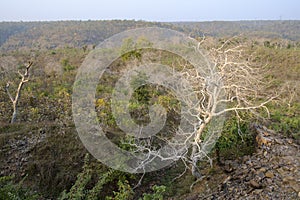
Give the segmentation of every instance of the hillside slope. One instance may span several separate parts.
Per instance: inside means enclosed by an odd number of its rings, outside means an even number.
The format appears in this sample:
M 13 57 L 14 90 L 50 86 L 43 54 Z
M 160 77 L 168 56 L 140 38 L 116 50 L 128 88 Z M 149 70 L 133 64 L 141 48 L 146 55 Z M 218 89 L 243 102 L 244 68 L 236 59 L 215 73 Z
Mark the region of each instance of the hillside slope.
M 66 46 L 73 47 L 82 47 L 86 45 L 95 45 L 114 34 L 127 30 L 135 28 L 154 26 L 168 28 L 184 32 L 195 37 L 197 37 L 205 35 L 217 37 L 225 37 L 239 35 L 243 35 L 249 37 L 267 38 L 271 39 L 278 38 L 290 40 L 296 42 L 300 40 L 300 21 L 256 21 L 210 22 L 176 22 L 172 23 L 152 22 L 125 20 L 111 20 L 109 21 L 67 21 L 45 22 L 0 22 L 0 41 L 1 51 L 23 49 L 27 50 L 32 49 L 48 49 L 61 48 Z

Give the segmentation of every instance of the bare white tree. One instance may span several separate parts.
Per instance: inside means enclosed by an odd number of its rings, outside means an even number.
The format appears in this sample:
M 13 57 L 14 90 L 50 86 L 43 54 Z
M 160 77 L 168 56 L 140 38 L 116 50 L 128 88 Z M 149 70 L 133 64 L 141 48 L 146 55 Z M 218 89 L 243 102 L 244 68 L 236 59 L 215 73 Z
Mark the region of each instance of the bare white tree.
M 258 114 L 255 110 L 259 109 L 263 109 L 269 114 L 266 104 L 273 100 L 278 95 L 266 96 L 269 95 L 263 91 L 266 85 L 263 81 L 266 67 L 256 62 L 254 57 L 249 50 L 248 44 L 241 42 L 236 38 L 231 38 L 214 48 L 208 48 L 208 54 L 204 55 L 201 49 L 205 42 L 205 37 L 199 44 L 196 49 L 199 53 L 213 61 L 209 69 L 204 71 L 200 74 L 194 68 L 190 67 L 186 63 L 181 69 L 180 74 L 193 85 L 195 93 L 199 100 L 195 105 L 184 92 L 181 97 L 190 109 L 189 113 L 194 116 L 197 120 L 193 125 L 192 131 L 187 133 L 180 129 L 174 130 L 182 137 L 184 137 L 183 144 L 177 144 L 177 140 L 171 140 L 157 136 L 141 139 L 132 140 L 127 144 L 131 145 L 136 152 L 147 152 L 147 155 L 137 168 L 144 168 L 149 163 L 156 158 L 163 160 L 177 160 L 179 159 L 183 161 L 187 169 L 191 170 L 194 177 L 200 180 L 202 176 L 198 169 L 199 161 L 206 157 L 210 159 L 207 155 L 212 148 L 220 134 L 221 130 L 216 128 L 216 125 L 213 120 L 223 116 L 225 113 L 234 112 L 239 120 L 241 111 L 249 111 Z M 159 149 L 153 147 L 153 137 L 157 137 L 171 146 L 182 146 L 182 149 L 175 148 L 168 151 L 175 151 L 163 155 Z M 210 126 L 214 126 L 214 130 L 210 130 Z M 174 75 L 174 80 L 176 80 L 177 75 Z M 181 116 L 180 111 L 176 111 Z M 191 146 L 191 150 L 187 146 Z
M 235 112 L 237 119 L 241 119 L 240 115 L 240 111 L 249 111 L 258 114 L 254 111 L 261 108 L 265 110 L 269 117 L 269 112 L 266 104 L 278 96 L 276 95 L 268 97 L 264 91 L 266 85 L 263 81 L 265 73 L 265 67 L 259 63 L 255 63 L 254 59 L 247 49 L 247 44 L 242 44 L 235 38 L 231 38 L 218 47 L 210 49 L 207 56 L 211 59 L 213 63 L 211 72 L 208 76 L 204 77 L 202 75 L 193 77 L 198 85 L 205 86 L 200 88 L 199 86 L 200 102 L 198 109 L 198 113 L 202 123 L 196 131 L 192 147 L 192 152 L 190 156 L 191 165 L 192 172 L 195 177 L 200 178 L 202 177 L 197 169 L 197 164 L 212 146 L 204 146 L 212 144 L 209 139 L 202 144 L 201 138 L 204 134 L 204 130 L 207 128 L 214 118 L 221 116 L 229 112 Z M 211 137 L 212 139 L 216 139 L 216 137 Z M 218 133 L 210 133 L 214 135 Z
M 13 112 L 11 120 L 11 123 L 14 123 L 16 121 L 16 117 L 18 112 L 18 103 L 21 95 L 21 91 L 24 84 L 29 81 L 29 70 L 33 63 L 31 62 L 29 62 L 26 67 L 24 74 L 22 74 L 19 70 L 18 73 L 21 78 L 21 80 L 18 86 L 15 97 L 13 99 L 13 97 L 9 91 L 10 83 L 8 82 L 5 87 L 5 89 L 13 105 Z

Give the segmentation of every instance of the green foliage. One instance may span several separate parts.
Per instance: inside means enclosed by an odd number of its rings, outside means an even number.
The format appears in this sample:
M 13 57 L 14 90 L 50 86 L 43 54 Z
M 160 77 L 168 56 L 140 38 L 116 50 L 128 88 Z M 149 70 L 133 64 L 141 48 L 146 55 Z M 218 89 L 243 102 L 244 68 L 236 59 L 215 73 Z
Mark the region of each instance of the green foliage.
M 92 170 L 89 164 L 88 154 L 87 153 L 85 160 L 82 172 L 78 173 L 77 180 L 71 188 L 69 192 L 63 191 L 59 199 L 62 200 L 68 199 L 81 200 L 85 199 L 90 200 L 96 200 L 100 198 L 98 197 L 104 198 L 104 196 L 106 200 L 129 200 L 134 198 L 134 192 L 127 179 L 129 178 L 133 178 L 133 175 L 129 176 L 122 172 L 110 170 L 103 172 L 98 176 L 98 180 L 93 185 L 93 187 L 91 187 Z M 155 192 L 151 194 L 143 194 L 142 200 L 162 200 L 164 194 L 166 190 L 166 186 L 156 186 L 156 185 L 151 188 Z M 104 187 L 108 184 L 114 183 L 117 179 L 118 181 L 117 183 L 118 187 L 117 191 L 112 191 L 113 195 L 105 196 L 105 191 Z
M 141 37 L 139 38 L 138 38 L 136 42 L 131 38 L 125 38 L 120 49 L 120 54 L 121 52 L 123 62 L 125 62 L 132 59 L 136 59 L 141 60 L 142 56 L 142 49 L 140 48 L 145 48 L 150 47 L 152 46 L 151 42 L 148 41 L 147 38 Z
M 136 89 L 135 90 L 133 95 L 133 99 L 137 100 L 138 101 L 143 104 L 148 104 L 150 99 L 150 88 L 145 84 L 147 84 L 147 80 L 149 79 L 145 73 L 139 72 L 132 80 L 130 84 L 132 88 Z
M 101 174 L 97 182 L 93 188 L 87 191 L 87 194 L 86 199 L 91 200 L 97 200 L 99 195 L 101 192 L 103 188 L 103 186 L 114 179 L 114 171 L 112 170 L 110 170 L 106 172 L 102 174 Z
M 81 200 L 82 198 L 83 200 L 86 195 L 86 191 L 85 189 L 87 184 L 91 179 L 91 169 L 89 169 L 88 165 L 89 159 L 88 154 L 86 154 L 83 167 L 83 171 L 77 175 L 77 179 L 74 185 L 73 185 L 68 193 L 67 194 L 64 190 L 60 199 L 62 200 L 67 199 Z
M 106 199 L 117 199 L 115 200 L 130 199 L 133 195 L 133 191 L 127 179 L 129 177 L 125 173 L 113 170 L 101 171 L 98 177 L 96 182 L 92 181 L 92 177 L 95 172 L 91 167 L 87 153 L 84 164 L 82 171 L 78 174 L 77 179 L 73 186 L 71 188 L 69 192 L 63 191 L 59 199 L 61 200 L 68 199 L 80 200 L 83 199 L 92 200 L 96 200 L 100 197 L 106 197 L 102 195 L 106 194 L 105 193 L 104 186 L 110 183 L 114 183 L 118 179 L 118 191 L 113 191 L 114 197 L 107 196 Z
M 129 200 L 133 198 L 133 194 L 134 194 L 133 190 L 129 184 L 127 180 L 123 181 L 119 180 L 118 183 L 118 190 L 120 191 L 116 192 L 114 190 L 113 194 L 114 192 L 114 197 L 106 197 L 106 200 Z
M 96 100 L 95 104 L 96 110 L 98 114 L 98 116 L 97 118 L 99 122 L 102 126 L 107 126 L 116 127 L 116 123 L 114 119 L 113 115 L 110 108 L 111 102 L 103 98 L 100 98 Z
M 72 65 L 70 63 L 68 59 L 62 59 L 61 63 L 63 67 L 63 70 L 67 72 L 75 69 L 76 68 Z
M 174 96 L 170 95 L 160 95 L 158 98 L 158 103 L 163 106 L 168 110 L 174 109 L 177 110 L 179 109 L 180 103 Z
M 289 137 L 292 137 L 296 139 L 300 139 L 300 103 L 294 103 L 290 106 L 286 105 L 282 105 L 270 104 L 270 107 L 271 117 L 272 122 L 269 127 L 279 133 L 283 134 Z
M 166 190 L 166 187 L 162 185 L 163 186 L 159 186 L 155 185 L 152 188 L 152 190 L 155 192 L 151 194 L 146 193 L 148 194 L 143 194 L 143 198 L 138 199 L 141 200 L 163 200 L 163 196 Z
M 271 48 L 271 46 L 270 41 L 265 41 L 264 44 L 265 47 Z
M 254 140 L 254 136 L 251 131 L 250 132 L 249 125 L 250 121 L 240 121 L 235 117 L 230 117 L 225 123 L 223 127 L 222 135 L 221 135 L 216 144 L 216 148 L 219 154 L 219 156 L 224 157 L 228 159 L 250 154 L 254 152 L 255 148 Z M 246 118 L 249 120 L 249 116 Z
M 135 138 L 133 136 L 127 135 L 123 138 L 121 138 L 119 145 L 120 148 L 126 151 L 133 152 L 135 151 L 133 150 L 137 150 L 136 149 L 133 144 L 135 144 Z
M 128 38 L 124 39 L 124 40 L 120 50 L 122 56 L 122 60 L 125 62 L 131 59 L 137 58 L 135 59 L 141 59 L 141 54 L 140 50 L 136 49 L 136 45 L 133 40 L 134 39 Z M 134 49 L 136 50 L 131 50 Z
M 39 198 L 38 194 L 35 194 L 27 189 L 22 188 L 22 180 L 21 182 L 17 184 L 13 184 L 12 179 L 14 178 L 7 176 L 2 176 L 4 177 L 0 177 L 0 200 L 34 200 Z

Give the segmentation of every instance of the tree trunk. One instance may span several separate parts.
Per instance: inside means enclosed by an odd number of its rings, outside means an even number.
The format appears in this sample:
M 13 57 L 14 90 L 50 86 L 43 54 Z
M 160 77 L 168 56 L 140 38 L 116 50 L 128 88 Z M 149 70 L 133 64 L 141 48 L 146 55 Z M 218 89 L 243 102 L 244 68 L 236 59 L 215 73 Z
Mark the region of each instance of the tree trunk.
M 191 156 L 192 164 L 191 168 L 192 174 L 195 178 L 200 179 L 202 176 L 197 167 L 198 159 L 195 154 L 197 153 L 197 148 L 198 148 L 196 144 L 193 144 Z
M 13 105 L 13 114 L 11 119 L 11 123 L 14 123 L 16 121 L 17 111 L 17 102 L 14 102 Z
M 17 89 L 15 98 L 13 98 L 13 97 L 9 91 L 9 88 L 10 84 L 8 83 L 6 84 L 5 89 L 13 105 L 13 114 L 11 119 L 11 123 L 14 123 L 16 121 L 17 111 L 18 113 L 17 106 L 18 102 L 21 95 L 21 91 L 24 84 L 29 81 L 28 76 L 29 78 L 29 70 L 32 64 L 30 61 L 26 67 L 25 73 L 23 74 L 18 71 L 19 75 L 21 76 L 21 80 L 19 84 L 18 89 Z

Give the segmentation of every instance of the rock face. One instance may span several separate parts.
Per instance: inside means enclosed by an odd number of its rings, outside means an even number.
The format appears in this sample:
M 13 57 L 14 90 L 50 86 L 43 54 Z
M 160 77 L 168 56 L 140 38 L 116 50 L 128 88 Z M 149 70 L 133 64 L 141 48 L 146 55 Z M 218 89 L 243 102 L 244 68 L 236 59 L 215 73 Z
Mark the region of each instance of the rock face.
M 25 174 L 26 168 L 30 158 L 31 158 L 31 154 L 30 153 L 35 146 L 39 143 L 43 142 L 46 138 L 46 135 L 43 129 L 39 129 L 36 134 L 32 134 L 30 131 L 28 134 L 21 135 L 17 135 L 7 140 L 5 144 L 1 146 L 0 153 L 2 153 L 2 157 L 0 158 L 7 158 L 5 159 L 1 159 L 0 172 L 0 176 L 15 175 L 13 176 L 23 177 Z
M 226 161 L 226 164 L 223 169 L 226 174 L 224 181 L 210 194 L 202 194 L 197 197 L 200 199 L 277 199 L 300 199 L 300 145 L 291 139 L 282 137 L 281 135 L 269 130 L 262 126 L 257 126 L 255 127 L 257 134 L 257 152 L 251 156 L 245 156 L 239 160 Z M 227 170 L 228 164 L 231 168 L 231 170 Z

